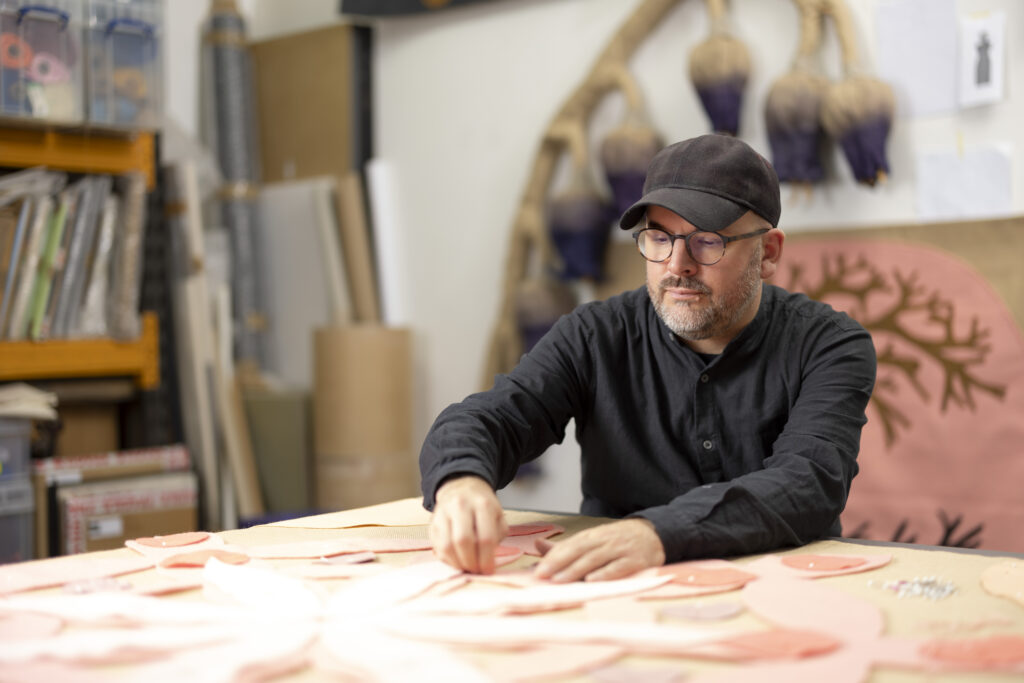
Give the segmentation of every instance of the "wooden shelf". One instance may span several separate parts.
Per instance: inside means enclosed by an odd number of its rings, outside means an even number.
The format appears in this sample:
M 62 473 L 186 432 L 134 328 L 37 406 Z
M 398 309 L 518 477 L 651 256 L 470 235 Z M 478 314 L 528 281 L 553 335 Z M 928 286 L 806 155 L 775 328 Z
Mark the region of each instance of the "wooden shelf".
M 0 343 L 0 381 L 129 376 L 133 377 L 140 389 L 152 389 L 160 385 L 158 323 L 155 313 L 144 313 L 142 319 L 142 333 L 139 339 L 125 342 L 108 339 L 82 339 L 6 342 Z
M 19 167 L 45 166 L 71 172 L 94 173 L 122 173 L 135 170 L 145 173 L 148 190 L 155 187 L 154 135 L 149 132 L 131 132 L 100 129 L 54 129 L 12 124 L 9 120 L 0 119 L 0 166 Z

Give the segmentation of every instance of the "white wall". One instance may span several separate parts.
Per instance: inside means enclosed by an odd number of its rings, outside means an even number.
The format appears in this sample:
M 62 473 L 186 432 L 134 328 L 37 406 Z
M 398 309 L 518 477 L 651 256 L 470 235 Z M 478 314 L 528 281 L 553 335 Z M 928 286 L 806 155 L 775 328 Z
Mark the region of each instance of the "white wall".
M 605 43 L 640 0 L 500 0 L 433 14 L 378 20 L 375 38 L 375 149 L 393 172 L 395 213 L 404 241 L 405 298 L 409 303 L 409 322 L 416 335 L 418 376 L 414 434 L 423 436 L 434 416 L 445 406 L 477 388 L 500 297 L 509 229 L 544 127 L 587 72 Z M 957 11 L 963 14 L 992 9 L 1006 11 L 1008 95 L 1006 102 L 950 115 L 914 119 L 898 118 L 889 144 L 891 182 L 871 190 L 853 183 L 845 161 L 835 154 L 837 176 L 809 199 L 796 198 L 784 189 L 782 226 L 790 232 L 811 228 L 862 226 L 916 221 L 914 156 L 922 149 L 947 149 L 996 142 L 1012 144 L 1013 167 L 1024 168 L 1024 100 L 1024 4 L 1016 0 L 956 0 Z M 682 0 L 637 51 L 630 65 L 645 94 L 655 123 L 669 142 L 705 132 L 708 124 L 685 74 L 686 55 L 709 30 L 704 2 Z M 755 66 L 739 135 L 766 154 L 768 149 L 761 110 L 770 83 L 788 69 L 796 45 L 797 11 L 790 0 L 731 0 L 735 32 L 750 48 Z M 168 16 L 168 109 L 189 133 L 197 130 L 195 115 L 197 29 L 207 3 L 199 0 L 168 0 Z M 250 34 L 256 38 L 337 21 L 335 0 L 289 1 L 286 14 L 274 0 L 251 0 L 241 4 L 250 19 Z M 539 486 L 503 493 L 505 503 L 549 509 L 574 509 L 578 500 L 577 449 L 572 445 L 559 448 L 557 463 L 545 462 L 547 477 Z M 874 11 L 883 0 L 848 0 L 867 65 L 874 66 Z M 622 103 L 610 98 L 595 115 L 591 132 L 594 141 L 616 122 Z M 1012 213 L 1024 213 L 1024 174 L 1014 171 Z M 831 36 L 825 44 L 829 74 L 839 76 L 838 46 Z

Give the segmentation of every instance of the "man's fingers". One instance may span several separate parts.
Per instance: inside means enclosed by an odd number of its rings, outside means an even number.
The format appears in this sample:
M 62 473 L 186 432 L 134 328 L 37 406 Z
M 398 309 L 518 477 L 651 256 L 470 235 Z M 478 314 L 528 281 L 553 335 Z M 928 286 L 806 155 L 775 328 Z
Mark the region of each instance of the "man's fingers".
M 428 530 L 428 534 L 435 553 L 440 560 L 454 567 L 461 569 L 451 541 L 450 523 L 447 517 L 443 515 L 434 515 Z
M 478 542 L 474 515 L 464 515 L 454 519 L 451 524 L 451 537 L 450 541 L 456 561 L 455 566 L 472 573 L 480 573 L 480 567 L 478 549 Z

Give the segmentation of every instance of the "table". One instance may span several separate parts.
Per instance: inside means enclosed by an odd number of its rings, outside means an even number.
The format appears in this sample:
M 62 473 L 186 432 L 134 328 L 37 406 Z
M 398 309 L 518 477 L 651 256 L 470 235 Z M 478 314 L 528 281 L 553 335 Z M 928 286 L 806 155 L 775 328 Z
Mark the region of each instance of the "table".
M 553 681 L 670 680 L 669 673 L 687 674 L 689 681 L 762 680 L 903 681 L 1024 681 L 1024 600 L 1013 595 L 999 597 L 981 588 L 982 573 L 1000 571 L 1024 590 L 1024 559 L 1018 555 L 831 539 L 775 553 L 686 566 L 740 570 L 756 576 L 742 587 L 713 594 L 646 601 L 629 592 L 546 613 L 517 616 L 456 613 L 504 595 L 530 596 L 529 590 L 451 576 L 422 549 L 378 554 L 361 577 L 304 582 L 284 572 L 307 571 L 312 559 L 256 559 L 237 567 L 218 563 L 188 572 L 209 582 L 205 590 L 181 590 L 156 599 L 133 593 L 164 590 L 172 572 L 150 568 L 121 575 L 115 587 L 131 589 L 72 596 L 57 586 L 10 594 L 0 600 L 0 680 L 66 679 L 132 680 L 180 678 L 232 680 L 240 662 L 249 661 L 246 676 L 270 675 L 285 680 L 323 680 L 343 670 L 361 680 L 367 677 L 367 660 L 381 665 L 375 675 L 386 680 L 509 680 L 556 659 L 567 666 L 577 661 L 593 667 L 590 673 L 561 673 Z M 217 534 L 218 541 L 252 554 L 282 544 L 401 539 L 423 548 L 429 516 L 416 498 Z M 92 610 L 137 610 L 134 600 L 148 601 L 138 629 L 116 631 L 118 637 L 136 639 L 133 651 L 139 662 L 71 667 L 63 661 L 82 638 L 111 630 L 73 623 L 39 641 L 11 635 L 12 614 L 25 615 L 27 606 L 55 612 L 89 602 Z M 425 623 L 436 638 L 452 623 L 469 627 L 462 639 L 481 636 L 497 623 L 540 634 L 554 624 L 553 640 L 611 621 L 616 639 L 639 638 L 651 650 L 670 628 L 691 655 L 638 653 L 598 638 L 598 642 L 500 650 L 441 646 L 409 633 Z M 803 615 L 826 636 L 802 640 L 801 648 L 821 651 L 801 658 L 750 658 L 750 644 L 737 645 L 739 636 L 794 633 Z M 812 579 L 781 563 L 809 555 L 834 556 L 841 559 L 890 557 L 882 566 L 871 570 Z M 949 646 L 1001 642 L 994 671 L 980 672 L 976 656 L 955 671 L 932 672 L 872 663 L 873 659 L 918 657 L 917 669 L 949 668 L 949 658 L 964 653 Z M 130 562 L 142 557 L 129 548 L 0 567 L 0 593 L 11 586 L 12 576 L 40 575 L 48 567 L 77 560 Z M 570 534 L 605 521 L 594 517 L 508 510 L 509 524 L 556 524 Z M 451 590 L 446 595 L 435 589 L 388 612 L 402 592 L 429 572 Z M 19 662 L 30 649 L 60 637 L 68 643 L 56 662 Z M 778 595 L 788 595 L 786 613 L 798 623 L 769 623 L 761 610 Z M 857 632 L 854 623 L 879 612 L 885 620 L 880 634 Z M 516 575 L 537 560 L 524 555 L 499 571 Z M 261 605 L 240 624 L 237 602 L 247 600 Z M 350 660 L 321 656 L 324 643 L 349 652 Z M 736 615 L 711 620 L 694 620 L 697 615 L 738 610 Z M 948 647 L 939 654 L 919 655 L 941 641 Z M 148 659 L 173 644 L 174 656 Z M 907 592 L 930 585 L 931 597 Z M 666 585 L 672 589 L 692 589 L 683 581 Z M 437 604 L 457 612 L 434 613 Z M 324 605 L 332 605 L 331 617 L 324 617 Z M 394 577 L 408 571 L 404 585 Z M 680 617 L 680 604 L 691 613 Z M 942 598 L 941 587 L 954 589 Z M 768 648 L 783 647 L 777 638 Z

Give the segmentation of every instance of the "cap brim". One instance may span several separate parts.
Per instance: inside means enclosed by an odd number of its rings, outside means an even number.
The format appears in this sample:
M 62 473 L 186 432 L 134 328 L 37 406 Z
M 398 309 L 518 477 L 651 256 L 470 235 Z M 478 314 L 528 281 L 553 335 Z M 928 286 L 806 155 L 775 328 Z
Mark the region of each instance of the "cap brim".
M 662 187 L 651 191 L 625 211 L 619 222 L 620 228 L 626 230 L 633 228 L 641 219 L 649 206 L 660 206 L 677 214 L 701 230 L 708 231 L 720 231 L 732 224 L 747 212 L 748 208 L 720 196 L 694 189 Z

